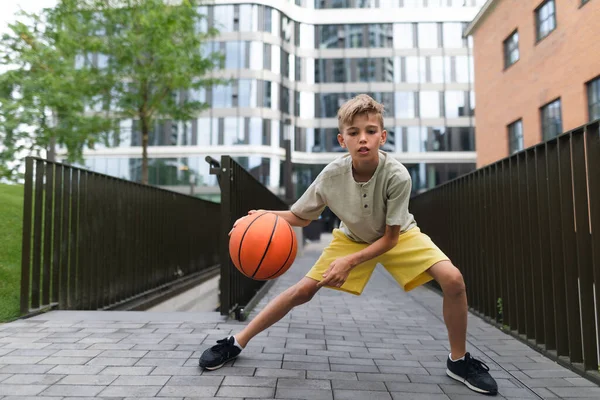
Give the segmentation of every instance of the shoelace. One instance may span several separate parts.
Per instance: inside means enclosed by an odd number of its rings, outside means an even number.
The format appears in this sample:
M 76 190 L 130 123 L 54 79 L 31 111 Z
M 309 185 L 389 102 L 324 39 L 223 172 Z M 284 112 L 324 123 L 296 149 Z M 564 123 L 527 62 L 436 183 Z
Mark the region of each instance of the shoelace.
M 217 345 L 213 346 L 213 350 L 216 350 L 224 348 L 229 345 L 231 345 L 230 340 L 229 338 L 224 338 L 226 339 L 217 340 Z
M 487 372 L 489 371 L 489 367 L 483 362 L 479 360 L 472 358 L 469 354 L 466 358 L 467 364 L 467 375 L 475 375 L 481 372 Z

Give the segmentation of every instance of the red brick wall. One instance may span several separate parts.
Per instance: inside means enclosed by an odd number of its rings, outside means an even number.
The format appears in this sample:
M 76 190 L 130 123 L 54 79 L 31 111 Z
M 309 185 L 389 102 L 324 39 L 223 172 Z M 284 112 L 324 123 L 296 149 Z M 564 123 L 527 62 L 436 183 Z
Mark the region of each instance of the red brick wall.
M 600 75 L 600 0 L 591 0 L 581 7 L 581 0 L 555 0 L 556 14 L 556 29 L 536 44 L 535 10 L 543 0 L 496 0 L 496 5 L 473 33 L 475 76 L 477 166 L 481 167 L 509 155 L 507 125 L 522 117 L 525 148 L 541 142 L 540 107 L 560 97 L 562 110 L 563 131 L 575 128 L 586 123 L 589 117 L 586 82 Z M 505 70 L 504 64 L 503 41 L 518 28 L 520 60 Z

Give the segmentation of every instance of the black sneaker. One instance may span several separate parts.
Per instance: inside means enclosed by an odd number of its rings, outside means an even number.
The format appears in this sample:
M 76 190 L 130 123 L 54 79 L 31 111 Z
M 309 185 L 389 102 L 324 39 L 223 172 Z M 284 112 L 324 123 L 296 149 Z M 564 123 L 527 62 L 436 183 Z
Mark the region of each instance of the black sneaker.
M 233 335 L 229 337 L 217 341 L 217 344 L 209 349 L 205 350 L 199 360 L 199 366 L 207 370 L 215 370 L 220 368 L 229 361 L 237 357 L 242 350 L 236 346 L 235 347 Z
M 496 395 L 498 390 L 496 381 L 493 379 L 489 373 L 489 367 L 484 363 L 471 357 L 470 353 L 466 353 L 464 360 L 461 360 L 454 362 L 448 358 L 447 363 L 447 368 L 446 372 L 448 376 L 458 381 L 463 383 L 470 389 L 476 392 L 489 395 Z

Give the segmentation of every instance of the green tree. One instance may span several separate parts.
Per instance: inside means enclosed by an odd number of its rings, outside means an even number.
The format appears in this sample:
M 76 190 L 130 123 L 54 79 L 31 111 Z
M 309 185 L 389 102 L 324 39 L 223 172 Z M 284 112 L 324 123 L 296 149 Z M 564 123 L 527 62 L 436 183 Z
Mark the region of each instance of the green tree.
M 211 77 L 211 73 L 220 63 L 222 58 L 218 53 L 205 54 L 202 46 L 219 32 L 215 29 L 206 27 L 206 16 L 199 12 L 198 1 L 181 0 L 176 2 L 160 0 L 62 0 L 57 7 L 61 20 L 61 24 L 72 40 L 81 46 L 83 54 L 101 54 L 106 64 L 102 71 L 103 88 L 99 93 L 115 119 L 131 118 L 138 123 L 141 134 L 142 160 L 142 183 L 148 184 L 148 146 L 150 133 L 155 121 L 167 119 L 187 121 L 209 106 L 193 94 L 224 80 Z
M 43 150 L 47 151 L 47 158 L 54 161 L 56 144 L 66 147 L 67 159 L 72 162 L 81 160 L 84 146 L 93 146 L 99 134 L 111 129 L 112 121 L 99 114 L 86 113 L 86 104 L 98 88 L 98 71 L 94 68 L 76 68 L 74 60 L 77 49 L 71 40 L 65 40 L 64 34 L 57 25 L 52 10 L 48 8 L 39 15 L 22 12 L 18 14 L 19 21 L 9 26 L 9 32 L 3 35 L 0 44 L 0 65 L 4 71 L 0 76 L 0 178 L 17 179 L 21 156 L 30 154 L 39 155 Z

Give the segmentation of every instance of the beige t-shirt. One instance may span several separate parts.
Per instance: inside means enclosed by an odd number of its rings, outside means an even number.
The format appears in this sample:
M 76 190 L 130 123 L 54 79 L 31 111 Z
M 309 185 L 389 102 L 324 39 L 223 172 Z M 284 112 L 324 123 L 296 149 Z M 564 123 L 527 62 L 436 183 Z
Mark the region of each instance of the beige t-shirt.
M 300 218 L 311 220 L 316 220 L 327 205 L 341 220 L 340 230 L 352 240 L 359 242 L 372 243 L 382 237 L 385 232 L 386 225 L 400 225 L 402 233 L 416 226 L 413 215 L 407 211 L 411 192 L 411 177 L 407 169 L 397 160 L 380 150 L 379 155 L 379 162 L 375 172 L 368 182 L 361 183 L 354 180 L 352 169 L 352 161 L 350 155 L 346 154 L 330 163 L 325 167 L 306 191 L 291 207 L 291 211 Z

